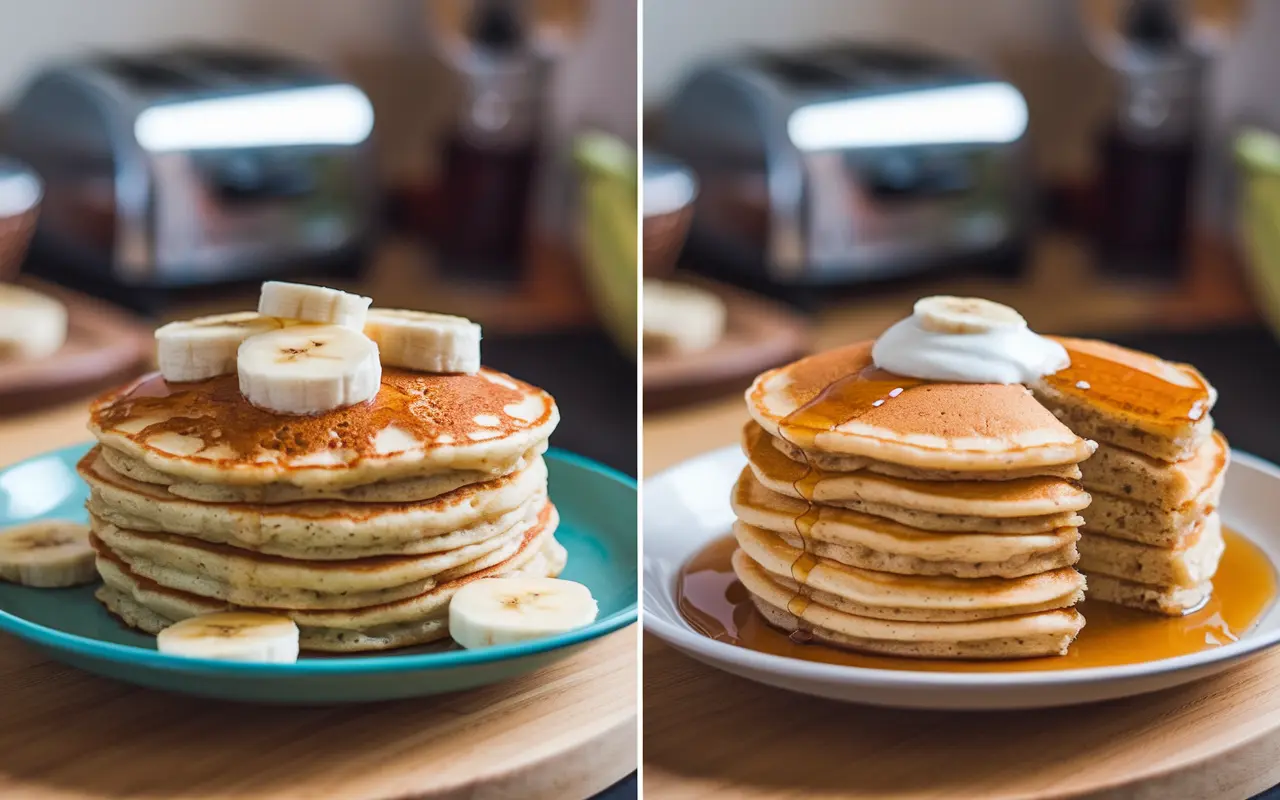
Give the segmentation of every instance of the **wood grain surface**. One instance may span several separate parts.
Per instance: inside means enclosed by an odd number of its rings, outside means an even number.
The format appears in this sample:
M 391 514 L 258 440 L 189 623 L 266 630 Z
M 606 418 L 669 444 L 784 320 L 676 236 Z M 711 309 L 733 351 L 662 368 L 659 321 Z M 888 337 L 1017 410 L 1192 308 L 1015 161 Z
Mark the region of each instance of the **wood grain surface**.
M 837 703 L 763 686 L 707 667 L 648 635 L 644 636 L 644 779 L 646 796 L 658 798 L 827 798 L 917 800 L 1033 798 L 1088 798 L 1241 800 L 1280 782 L 1280 653 L 1273 651 L 1219 677 L 1161 693 L 1088 706 L 1025 712 L 955 713 L 892 710 Z M 1064 287 L 1057 302 L 1051 289 L 1037 283 L 988 293 L 1016 306 L 1041 330 L 1056 331 L 1147 328 L 1155 322 L 1174 327 L 1238 320 L 1248 309 L 1222 292 L 1207 300 L 1202 316 L 1190 318 L 1181 312 L 1190 304 L 1186 294 L 1130 290 L 1110 294 L 1096 304 L 1073 304 L 1074 291 Z M 746 412 L 739 394 L 676 412 L 645 414 L 644 471 L 650 475 L 694 455 L 736 442 Z M 908 298 L 893 296 L 826 310 L 819 318 L 815 338 L 818 349 L 873 336 L 909 310 Z M 974 287 L 940 284 L 934 290 L 963 292 Z
M 724 304 L 726 313 L 724 335 L 709 349 L 689 353 L 646 350 L 643 365 L 643 402 L 646 409 L 677 407 L 740 390 L 758 373 L 791 361 L 806 353 L 809 345 L 808 323 L 802 316 L 788 308 L 739 289 L 707 280 L 687 280 L 717 295 Z
M 68 329 L 66 342 L 54 355 L 43 359 L 0 362 L 0 415 L 61 403 L 68 397 L 86 397 L 142 373 L 152 362 L 154 348 L 153 327 L 107 304 L 51 284 L 25 279 L 22 284 L 62 300 L 68 310 Z
M 512 681 L 459 694 L 378 704 L 321 708 L 275 708 L 205 700 L 151 691 L 93 676 L 52 660 L 15 639 L 0 633 L 0 798 L 7 800 L 113 800 L 117 798 L 275 800 L 379 800 L 394 798 L 586 798 L 606 788 L 637 768 L 637 633 L 634 626 L 604 638 L 568 660 Z M 84 402 L 79 400 L 46 410 L 0 420 L 0 465 L 86 440 Z

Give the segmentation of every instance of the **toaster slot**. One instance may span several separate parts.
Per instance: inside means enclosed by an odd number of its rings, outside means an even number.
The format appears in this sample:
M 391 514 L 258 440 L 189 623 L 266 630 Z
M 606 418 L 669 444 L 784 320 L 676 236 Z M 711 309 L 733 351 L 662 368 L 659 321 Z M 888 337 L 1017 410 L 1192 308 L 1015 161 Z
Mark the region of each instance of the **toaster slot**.
M 156 59 L 148 58 L 135 58 L 119 56 L 105 56 L 100 61 L 100 66 L 107 72 L 123 83 L 141 94 L 154 95 L 163 95 L 191 89 L 192 83 L 190 75 Z
M 204 154 L 193 157 L 196 168 L 219 199 L 225 202 L 245 203 L 301 197 L 313 193 L 317 189 L 315 170 L 305 157 L 264 151 L 257 152 L 246 151 L 226 154 Z
M 976 186 L 975 167 L 972 154 L 960 152 L 951 153 L 923 152 L 902 149 L 878 152 L 874 157 L 851 158 L 855 170 L 869 193 L 877 199 L 886 201 L 909 200 L 958 194 L 971 191 Z

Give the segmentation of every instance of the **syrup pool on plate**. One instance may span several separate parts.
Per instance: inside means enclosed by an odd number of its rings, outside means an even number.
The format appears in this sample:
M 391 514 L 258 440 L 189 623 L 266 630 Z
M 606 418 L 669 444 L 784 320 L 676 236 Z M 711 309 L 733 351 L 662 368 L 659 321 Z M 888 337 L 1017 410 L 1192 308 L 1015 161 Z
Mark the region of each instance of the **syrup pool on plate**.
M 752 605 L 747 592 L 732 571 L 729 560 L 737 544 L 732 537 L 719 538 L 695 555 L 681 570 L 677 588 L 680 613 L 693 628 L 707 637 L 756 651 L 809 661 L 876 669 L 959 672 L 1035 671 L 1077 669 L 1149 662 L 1198 652 L 1231 643 L 1247 633 L 1269 609 L 1276 596 L 1276 573 L 1268 558 L 1257 546 L 1237 532 L 1224 528 L 1225 551 L 1214 581 L 1214 591 L 1208 603 L 1198 611 L 1180 618 L 1165 617 L 1097 601 L 1086 601 L 1076 607 L 1086 618 L 1086 625 L 1065 656 L 988 661 L 927 660 L 863 654 L 795 639 L 767 624 Z

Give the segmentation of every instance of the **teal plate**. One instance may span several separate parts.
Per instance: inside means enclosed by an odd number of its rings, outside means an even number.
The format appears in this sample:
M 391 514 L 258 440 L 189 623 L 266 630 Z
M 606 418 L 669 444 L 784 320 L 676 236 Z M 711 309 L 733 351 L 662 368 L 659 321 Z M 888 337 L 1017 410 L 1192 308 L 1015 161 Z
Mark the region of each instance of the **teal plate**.
M 296 664 L 249 664 L 177 657 L 157 652 L 153 637 L 125 628 L 93 598 L 94 587 L 48 590 L 0 583 L 0 629 L 37 647 L 54 658 L 90 672 L 156 689 L 241 701 L 306 704 L 377 701 L 450 692 L 485 685 L 527 673 L 574 654 L 596 638 L 637 621 L 637 506 L 635 481 L 589 459 L 553 449 L 546 454 L 551 495 L 562 517 L 556 536 L 569 552 L 568 563 L 562 577 L 586 584 L 599 603 L 600 617 L 590 626 L 548 639 L 475 650 L 448 649 L 438 646 L 373 655 L 301 658 Z M 86 488 L 73 467 L 91 445 L 80 445 L 32 458 L 0 471 L 0 527 L 37 519 L 85 520 Z

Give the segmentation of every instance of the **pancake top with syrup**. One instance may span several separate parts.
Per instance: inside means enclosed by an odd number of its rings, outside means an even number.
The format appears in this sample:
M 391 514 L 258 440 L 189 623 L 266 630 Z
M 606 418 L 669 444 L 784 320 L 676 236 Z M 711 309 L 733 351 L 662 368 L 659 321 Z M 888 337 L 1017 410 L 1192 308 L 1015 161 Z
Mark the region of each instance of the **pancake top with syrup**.
M 1109 417 L 1157 434 L 1172 434 L 1205 421 L 1217 399 L 1217 393 L 1200 372 L 1190 365 L 1166 361 L 1155 356 L 1101 341 L 1058 337 L 1052 337 L 1066 348 L 1071 361 L 1068 367 L 1042 379 L 1044 385 Z
M 90 429 L 103 444 L 123 451 L 162 472 L 200 482 L 249 485 L 283 482 L 301 486 L 352 486 L 457 469 L 484 470 L 519 459 L 522 453 L 548 438 L 560 418 L 554 401 L 546 392 L 496 371 L 485 369 L 476 374 L 431 374 L 384 367 L 379 393 L 367 402 L 311 416 L 282 415 L 253 406 L 241 395 L 235 375 L 188 383 L 169 383 L 155 373 L 99 397 L 90 407 Z
M 854 454 L 911 467 L 952 470 L 992 470 L 1077 463 L 1093 453 L 1093 444 L 1075 435 L 1020 385 L 941 383 L 898 376 L 875 367 L 871 356 L 872 342 L 867 341 L 820 353 L 760 375 L 745 395 L 750 413 L 765 430 L 809 450 Z

